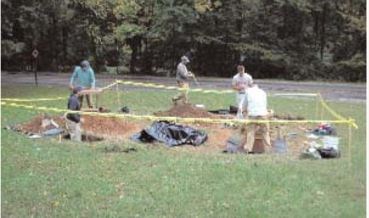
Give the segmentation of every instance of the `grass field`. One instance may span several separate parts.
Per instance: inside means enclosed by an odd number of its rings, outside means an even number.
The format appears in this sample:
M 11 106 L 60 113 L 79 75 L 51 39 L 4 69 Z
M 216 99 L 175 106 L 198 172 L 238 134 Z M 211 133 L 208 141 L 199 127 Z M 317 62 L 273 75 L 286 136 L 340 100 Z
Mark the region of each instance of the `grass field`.
M 31 140 L 22 135 L 2 128 L 1 132 L 2 148 L 1 156 L 2 186 L 2 217 L 199 217 L 365 217 L 366 181 L 365 169 L 366 151 L 366 127 L 365 104 L 353 104 L 330 102 L 330 106 L 342 115 L 356 119 L 359 129 L 353 131 L 352 165 L 349 164 L 347 158 L 317 161 L 301 160 L 265 155 L 254 156 L 195 153 L 161 147 L 148 147 L 128 141 L 121 143 L 116 142 L 78 143 L 66 142 L 60 143 L 53 139 Z M 133 90 L 129 90 L 120 96 L 133 112 L 140 114 L 166 109 L 170 106 L 171 92 Z M 2 97 L 23 98 L 33 98 L 67 96 L 69 91 L 56 87 L 42 87 L 2 85 Z M 307 118 L 314 118 L 315 102 L 309 99 L 269 98 L 270 106 L 276 111 L 302 115 Z M 39 112 L 2 106 L 1 118 L 2 127 L 26 121 Z M 225 108 L 234 101 L 233 95 L 225 96 L 192 94 L 191 98 L 194 103 L 203 103 L 211 109 Z M 123 147 L 136 147 L 138 152 L 128 153 L 105 153 L 104 148 L 116 144 Z M 102 101 L 108 107 L 118 109 L 114 104 L 115 92 L 106 95 Z M 35 103 L 41 105 L 65 108 L 66 101 Z M 346 127 L 338 127 L 343 144 L 347 141 Z

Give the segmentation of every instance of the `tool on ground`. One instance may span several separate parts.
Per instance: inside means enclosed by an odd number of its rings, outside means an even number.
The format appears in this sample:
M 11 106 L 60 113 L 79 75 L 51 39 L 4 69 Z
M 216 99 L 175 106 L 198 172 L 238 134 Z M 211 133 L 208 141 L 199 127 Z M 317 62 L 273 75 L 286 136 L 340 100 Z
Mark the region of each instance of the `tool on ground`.
M 277 132 L 277 137 L 272 144 L 273 150 L 276 153 L 283 154 L 287 153 L 287 144 L 285 139 L 281 137 L 280 128 L 281 127 L 278 127 Z

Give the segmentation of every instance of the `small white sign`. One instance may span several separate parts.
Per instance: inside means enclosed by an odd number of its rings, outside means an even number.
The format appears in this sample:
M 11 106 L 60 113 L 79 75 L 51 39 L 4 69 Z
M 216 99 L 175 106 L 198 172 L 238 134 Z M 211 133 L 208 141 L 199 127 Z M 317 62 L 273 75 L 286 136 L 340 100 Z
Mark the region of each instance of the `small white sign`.
M 34 51 L 33 49 L 32 55 L 34 58 L 38 58 L 37 57 L 39 53 L 37 49 L 35 49 Z

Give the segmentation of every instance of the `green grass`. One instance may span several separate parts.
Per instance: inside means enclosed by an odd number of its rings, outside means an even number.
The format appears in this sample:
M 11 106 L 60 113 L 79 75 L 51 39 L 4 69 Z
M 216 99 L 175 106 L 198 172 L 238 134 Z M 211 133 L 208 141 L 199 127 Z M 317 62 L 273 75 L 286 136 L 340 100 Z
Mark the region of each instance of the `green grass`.
M 366 128 L 365 105 L 330 102 L 331 107 L 345 116 L 355 118 L 360 128 L 353 131 L 352 165 L 348 164 L 348 158 L 331 160 L 311 161 L 264 155 L 255 156 L 229 155 L 214 153 L 208 154 L 188 152 L 178 149 L 167 149 L 163 146 L 149 147 L 128 141 L 122 142 L 74 143 L 65 141 L 60 143 L 53 139 L 31 140 L 20 134 L 2 129 L 2 168 L 2 200 L 2 216 L 7 217 L 206 217 L 365 217 L 365 192 Z M 159 91 L 131 91 L 122 94 L 122 105 L 128 105 L 134 113 L 142 114 L 170 108 L 169 98 L 175 93 Z M 69 91 L 56 87 L 43 87 L 21 86 L 2 86 L 2 97 L 28 98 L 67 96 Z M 289 113 L 314 118 L 315 101 L 283 98 L 269 98 L 270 107 L 278 113 Z M 226 108 L 234 101 L 234 96 L 208 95 L 190 94 L 192 102 L 205 104 L 209 109 Z M 28 120 L 38 112 L 2 106 L 1 118 L 2 126 L 19 123 Z M 104 147 L 116 145 L 123 147 L 136 147 L 139 151 L 131 153 L 104 153 Z M 116 92 L 103 95 L 102 103 L 114 110 L 120 108 L 114 105 Z M 34 103 L 34 104 L 65 108 L 66 101 Z M 339 130 L 342 144 L 346 143 L 346 127 L 342 126 Z

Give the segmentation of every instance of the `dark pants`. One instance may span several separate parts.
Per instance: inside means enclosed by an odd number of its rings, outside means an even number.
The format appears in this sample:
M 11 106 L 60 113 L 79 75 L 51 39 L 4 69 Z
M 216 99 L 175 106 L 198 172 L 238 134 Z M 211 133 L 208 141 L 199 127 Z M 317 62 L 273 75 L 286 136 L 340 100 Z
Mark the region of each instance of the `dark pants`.
M 91 102 L 91 98 L 89 94 L 84 95 L 81 95 L 78 97 L 80 104 L 81 109 L 83 105 L 83 100 L 84 96 L 86 96 L 86 99 L 88 107 L 91 108 L 93 107 Z

